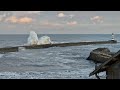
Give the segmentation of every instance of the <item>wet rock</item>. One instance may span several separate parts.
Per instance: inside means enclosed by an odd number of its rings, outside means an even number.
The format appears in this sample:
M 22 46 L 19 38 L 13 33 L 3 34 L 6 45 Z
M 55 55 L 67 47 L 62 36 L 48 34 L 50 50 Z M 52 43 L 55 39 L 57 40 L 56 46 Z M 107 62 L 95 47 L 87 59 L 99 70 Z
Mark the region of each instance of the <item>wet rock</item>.
M 87 60 L 91 60 L 97 63 L 102 63 L 108 60 L 110 59 L 108 58 L 110 58 L 115 54 L 113 52 L 109 52 L 111 51 L 107 48 L 98 48 L 90 52 L 90 54 L 88 58 L 87 59 Z

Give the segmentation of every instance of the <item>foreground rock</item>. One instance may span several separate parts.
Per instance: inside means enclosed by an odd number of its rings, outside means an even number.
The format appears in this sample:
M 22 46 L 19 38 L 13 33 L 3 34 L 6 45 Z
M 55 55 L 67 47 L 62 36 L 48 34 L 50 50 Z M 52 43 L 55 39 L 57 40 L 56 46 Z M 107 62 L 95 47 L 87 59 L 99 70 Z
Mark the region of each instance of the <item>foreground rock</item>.
M 108 60 L 110 60 L 108 59 L 114 55 L 114 53 L 113 52 L 109 52 L 111 51 L 107 48 L 98 48 L 90 52 L 90 54 L 88 58 L 87 59 L 87 60 L 91 60 L 97 63 L 102 63 Z

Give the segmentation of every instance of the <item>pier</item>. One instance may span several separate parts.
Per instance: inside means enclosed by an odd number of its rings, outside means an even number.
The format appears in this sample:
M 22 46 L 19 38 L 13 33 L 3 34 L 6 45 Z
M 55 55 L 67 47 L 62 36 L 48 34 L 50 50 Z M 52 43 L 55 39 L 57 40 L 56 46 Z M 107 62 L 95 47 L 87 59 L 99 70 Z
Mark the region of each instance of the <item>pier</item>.
M 110 40 L 108 41 L 98 41 L 84 42 L 76 42 L 62 43 L 55 43 L 51 44 L 37 45 L 26 45 L 20 46 L 10 47 L 6 47 L 0 48 L 0 53 L 14 52 L 18 52 L 20 48 L 31 49 L 40 49 L 52 47 L 62 47 L 75 46 L 88 45 L 101 44 L 114 44 L 118 42 L 115 40 Z

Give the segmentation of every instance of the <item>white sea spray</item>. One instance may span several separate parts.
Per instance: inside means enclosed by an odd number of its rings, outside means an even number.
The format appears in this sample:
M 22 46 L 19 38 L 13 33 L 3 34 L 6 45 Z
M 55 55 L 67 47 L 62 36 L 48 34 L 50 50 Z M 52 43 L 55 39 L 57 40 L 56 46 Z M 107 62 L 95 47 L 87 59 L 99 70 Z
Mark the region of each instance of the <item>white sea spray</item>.
M 33 31 L 30 31 L 30 34 L 28 38 L 28 45 L 37 45 L 50 44 L 52 43 L 50 37 L 46 36 L 43 36 L 38 39 L 38 38 L 37 34 Z
M 28 38 L 28 44 L 31 45 L 36 45 L 38 42 L 38 38 L 37 34 L 33 31 L 30 31 L 30 34 Z

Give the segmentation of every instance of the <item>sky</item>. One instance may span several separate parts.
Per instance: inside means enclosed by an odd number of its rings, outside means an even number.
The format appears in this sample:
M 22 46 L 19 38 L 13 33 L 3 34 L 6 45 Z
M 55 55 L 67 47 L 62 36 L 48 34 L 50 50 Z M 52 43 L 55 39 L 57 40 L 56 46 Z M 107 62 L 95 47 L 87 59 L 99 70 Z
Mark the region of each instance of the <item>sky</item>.
M 0 34 L 28 34 L 30 31 L 34 31 L 38 34 L 112 34 L 110 33 L 120 34 L 120 11 L 0 11 Z

